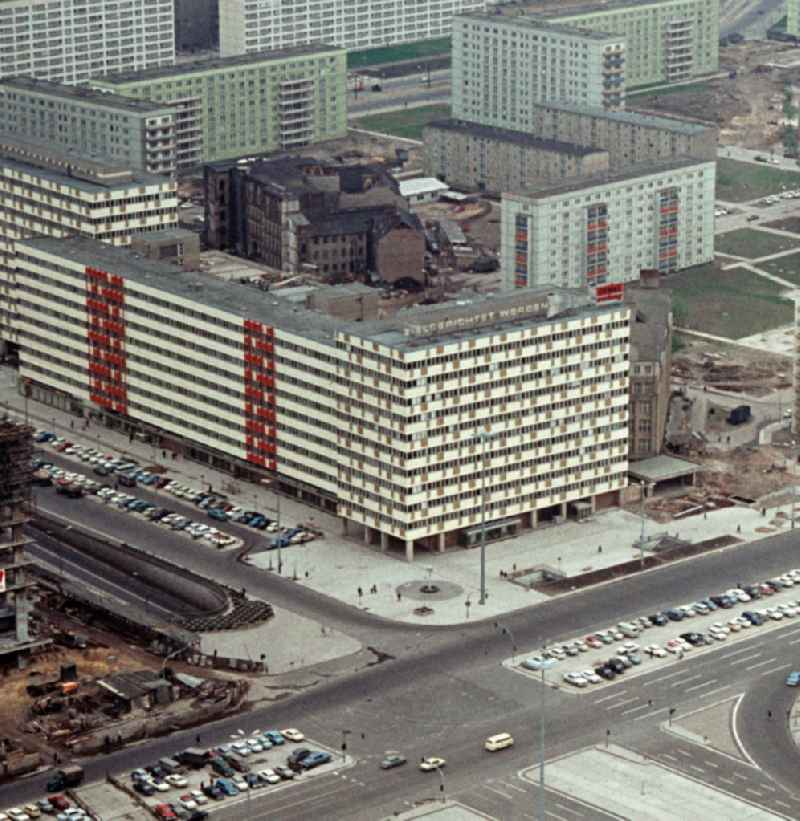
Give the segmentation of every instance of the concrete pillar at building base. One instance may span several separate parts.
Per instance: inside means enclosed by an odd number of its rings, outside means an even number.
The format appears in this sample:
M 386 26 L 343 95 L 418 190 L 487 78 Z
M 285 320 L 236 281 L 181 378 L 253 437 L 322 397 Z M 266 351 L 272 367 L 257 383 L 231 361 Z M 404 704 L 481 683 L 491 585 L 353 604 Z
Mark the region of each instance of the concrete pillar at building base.
M 538 510 L 533 510 L 530 514 L 531 529 L 536 529 L 538 526 Z
M 380 532 L 380 542 L 381 552 L 386 552 L 388 548 L 388 535 L 384 532 Z
M 563 521 L 566 521 L 568 514 L 568 507 L 567 503 L 560 503 L 560 515 Z
M 441 532 L 438 536 L 438 550 L 441 554 L 445 552 L 445 534 Z
M 348 521 L 344 516 L 342 519 L 342 532 L 344 536 L 348 536 Z
M 364 525 L 363 532 L 363 539 L 365 544 L 369 545 L 370 543 L 370 529 L 368 526 Z
M 406 540 L 405 545 L 406 555 L 406 559 L 408 562 L 412 562 L 414 558 L 414 540 Z

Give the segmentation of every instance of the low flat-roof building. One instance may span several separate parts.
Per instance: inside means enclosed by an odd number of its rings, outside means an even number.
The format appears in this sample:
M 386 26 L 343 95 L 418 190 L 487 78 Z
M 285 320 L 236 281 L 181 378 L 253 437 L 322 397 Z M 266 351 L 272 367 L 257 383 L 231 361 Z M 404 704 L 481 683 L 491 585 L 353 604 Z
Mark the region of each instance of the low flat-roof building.
M 581 177 L 608 170 L 608 152 L 605 148 L 593 147 L 551 139 L 542 139 L 522 132 L 453 119 L 430 122 L 423 131 L 425 172 L 459 189 L 499 194 L 505 191 L 535 189 L 541 185 L 575 177 Z
M 339 514 L 346 528 L 356 526 L 366 542 L 403 550 L 409 560 L 417 549 L 439 550 L 473 540 L 482 523 L 502 522 L 505 533 L 567 515 L 570 502 L 586 502 L 593 508 L 616 504 L 627 477 L 629 309 L 623 305 L 595 306 L 584 290 L 534 289 L 414 308 L 377 321 L 347 321 L 310 310 L 272 293 L 163 265 L 90 240 L 38 238 L 21 242 L 18 263 L 20 299 L 20 374 L 34 399 L 68 407 L 76 403 L 103 415 L 108 425 L 167 437 L 194 458 L 252 479 L 277 479 L 283 488 Z

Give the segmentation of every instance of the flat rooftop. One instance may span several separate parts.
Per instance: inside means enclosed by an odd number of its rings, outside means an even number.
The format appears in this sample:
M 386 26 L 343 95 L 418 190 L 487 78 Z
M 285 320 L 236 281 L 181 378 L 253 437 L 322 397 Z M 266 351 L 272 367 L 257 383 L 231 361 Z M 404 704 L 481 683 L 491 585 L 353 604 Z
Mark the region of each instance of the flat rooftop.
M 0 80 L 0 94 L 7 90 L 43 95 L 68 101 L 117 110 L 155 115 L 169 108 L 167 104 L 135 99 L 81 85 L 66 85 L 61 83 L 29 77 L 5 77 Z
M 535 326 L 554 316 L 581 316 L 617 310 L 620 306 L 597 307 L 588 303 L 588 293 L 582 289 L 543 288 L 509 291 L 494 295 L 479 296 L 470 294 L 469 298 L 437 305 L 415 306 L 386 319 L 366 322 L 348 322 L 299 306 L 281 298 L 280 292 L 264 292 L 247 285 L 223 281 L 207 273 L 195 271 L 187 272 L 176 266 L 145 258 L 126 249 L 104 245 L 82 237 L 59 238 L 43 237 L 18 242 L 20 247 L 28 247 L 87 266 L 96 266 L 152 289 L 159 289 L 180 299 L 202 303 L 243 320 L 247 318 L 335 347 L 338 333 L 349 334 L 405 351 L 415 350 L 492 334 L 502 328 Z
M 557 33 L 601 42 L 618 41 L 620 36 L 612 33 L 569 25 L 563 25 L 543 19 L 542 16 L 521 14 L 517 11 L 513 14 L 504 11 L 500 13 L 482 12 L 473 12 L 459 15 L 459 19 L 469 19 L 477 22 L 510 25 L 520 28 L 525 28 L 536 31 Z
M 567 0 L 520 0 L 519 2 L 505 3 L 493 7 L 497 14 L 504 15 L 534 14 L 546 17 L 559 18 L 564 18 L 586 14 L 617 11 L 628 9 L 641 10 L 650 7 L 662 7 L 666 5 L 679 5 L 687 0 L 645 0 L 641 3 L 634 0 L 612 0 L 585 2 L 578 2 Z
M 641 482 L 656 483 L 667 481 L 692 475 L 701 469 L 701 465 L 667 455 L 660 455 L 639 461 L 630 463 L 628 469 L 629 476 Z
M 534 112 L 539 109 L 550 109 L 563 111 L 575 114 L 590 116 L 611 121 L 647 128 L 671 131 L 689 136 L 697 135 L 708 129 L 717 127 L 715 123 L 653 114 L 643 111 L 632 109 L 627 109 L 623 111 L 609 111 L 599 108 L 591 108 L 559 103 L 539 103 L 532 106 Z
M 155 66 L 147 69 L 107 74 L 95 78 L 95 82 L 120 85 L 138 82 L 147 82 L 158 79 L 216 71 L 221 71 L 238 67 L 265 63 L 280 62 L 288 59 L 336 53 L 345 53 L 345 49 L 333 45 L 319 44 L 306 45 L 232 56 L 223 58 L 219 57 L 168 66 Z
M 676 159 L 630 165 L 625 170 L 613 172 L 601 172 L 596 174 L 572 178 L 567 181 L 558 181 L 551 184 L 544 183 L 543 187 L 531 192 L 510 192 L 504 195 L 512 199 L 531 200 L 543 200 L 560 195 L 572 193 L 589 188 L 601 187 L 649 175 L 685 169 L 698 166 L 715 166 L 715 162 L 711 160 L 704 160 L 693 158 L 676 158 Z
M 451 118 L 433 121 L 427 124 L 425 128 L 434 128 L 467 134 L 480 138 L 496 140 L 503 142 L 508 142 L 554 152 L 580 156 L 585 156 L 597 153 L 607 153 L 606 149 L 587 146 L 561 141 L 534 137 L 529 134 L 499 127 L 489 126 Z

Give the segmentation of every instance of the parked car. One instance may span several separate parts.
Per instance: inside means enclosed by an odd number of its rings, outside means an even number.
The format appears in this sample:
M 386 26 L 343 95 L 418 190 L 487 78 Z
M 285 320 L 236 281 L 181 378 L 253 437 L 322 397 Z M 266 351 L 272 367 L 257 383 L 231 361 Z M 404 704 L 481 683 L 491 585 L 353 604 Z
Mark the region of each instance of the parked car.
M 387 752 L 383 759 L 380 761 L 380 769 L 390 769 L 404 765 L 407 761 L 406 757 L 397 752 Z
M 326 751 L 314 751 L 300 761 L 300 767 L 304 770 L 309 770 L 330 762 L 332 758 L 331 754 Z

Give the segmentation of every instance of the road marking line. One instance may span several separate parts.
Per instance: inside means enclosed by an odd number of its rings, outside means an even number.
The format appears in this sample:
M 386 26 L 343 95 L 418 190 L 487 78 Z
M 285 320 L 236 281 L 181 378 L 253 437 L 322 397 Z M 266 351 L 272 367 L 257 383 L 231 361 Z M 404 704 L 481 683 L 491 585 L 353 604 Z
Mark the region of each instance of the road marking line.
M 771 792 L 776 792 L 775 788 L 770 785 L 766 783 L 763 783 L 759 786 L 763 789 L 765 789 Z
M 778 659 L 774 657 L 761 662 L 757 664 L 746 667 L 744 669 L 749 671 L 761 667 L 774 662 Z
M 548 811 L 546 816 L 554 818 L 559 820 L 557 821 L 568 821 L 564 817 L 552 812 L 553 811 Z
M 499 795 L 508 800 L 512 800 L 512 796 L 488 784 L 484 784 L 484 789 L 488 790 Z
M 686 688 L 686 692 L 691 692 L 698 689 L 717 683 L 718 679 L 713 679 L 706 682 L 701 683 L 688 688 Z
M 597 704 L 616 698 L 627 693 L 627 690 L 622 690 L 622 691 L 609 695 L 599 699 L 596 699 L 595 702 Z
M 762 793 L 754 789 L 750 788 L 745 788 L 745 791 L 760 798 L 762 797 Z
M 556 807 L 564 811 L 574 815 L 577 817 L 583 817 L 583 814 L 576 811 L 571 808 L 556 802 Z
M 748 776 L 738 772 L 733 773 L 734 777 L 740 778 L 742 780 L 748 780 Z
M 719 765 L 711 761 L 708 760 L 704 762 L 706 765 L 711 767 L 715 769 L 719 769 Z
M 662 752 L 662 757 L 668 759 L 672 761 L 677 761 L 677 759 L 673 756 L 669 754 L 663 753 Z
M 680 681 L 674 683 L 669 686 L 672 687 L 682 686 L 687 683 L 698 679 L 703 677 L 703 674 L 697 674 L 695 675 Z
M 690 768 L 696 771 L 704 774 L 705 772 L 702 768 L 695 765 L 690 765 Z
M 639 721 L 648 719 L 652 718 L 661 713 L 667 713 L 669 708 L 660 708 L 644 715 L 636 717 L 632 720 Z
M 720 776 L 719 781 L 723 782 L 729 785 L 734 785 L 735 782 L 733 780 L 725 778 Z
M 737 659 L 737 663 L 739 663 L 753 659 L 761 657 L 762 654 L 763 653 L 759 652 L 741 659 Z
M 527 794 L 528 792 L 527 790 L 518 786 L 517 785 L 505 782 L 502 782 L 504 787 L 520 792 L 520 793 Z
M 692 758 L 692 754 L 689 752 L 685 750 L 679 748 L 677 751 L 678 752 L 686 757 L 691 758 Z
M 780 806 L 784 807 L 787 809 L 791 809 L 791 806 L 787 803 L 783 801 L 776 799 L 775 798 L 775 803 Z
M 634 696 L 617 703 L 609 705 L 605 709 L 610 710 L 616 709 L 630 703 L 638 700 L 638 696 Z
M 734 738 L 735 743 L 741 754 L 745 757 L 752 767 L 761 770 L 752 758 L 747 752 L 740 738 L 737 727 L 738 712 L 745 694 L 743 693 L 738 698 L 734 706 L 730 724 Z
M 646 709 L 647 709 L 651 706 L 645 703 L 641 705 L 631 708 L 622 712 L 621 715 L 623 716 Z
M 706 697 L 711 696 L 730 688 L 732 685 L 725 685 L 715 689 L 703 694 L 700 694 L 700 697 Z M 704 709 L 708 709 L 705 706 Z
M 792 645 L 800 643 L 800 638 L 799 638 L 792 641 L 788 642 L 789 645 Z
M 666 680 L 668 680 L 677 676 L 684 674 L 685 670 L 679 670 L 669 675 L 660 677 L 659 677 L 646 682 L 643 682 L 642 686 L 647 686 L 652 684 L 661 683 Z
M 735 651 L 720 655 L 718 659 L 725 659 L 737 656 L 752 650 L 752 647 L 746 647 Z M 759 653 L 755 655 L 761 655 Z

